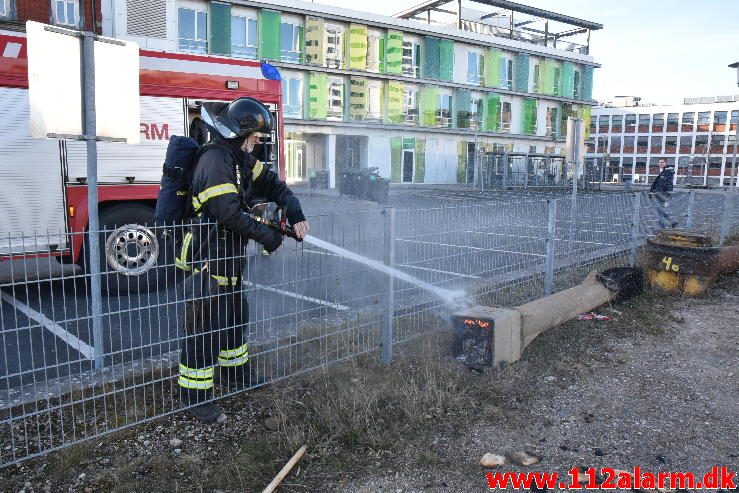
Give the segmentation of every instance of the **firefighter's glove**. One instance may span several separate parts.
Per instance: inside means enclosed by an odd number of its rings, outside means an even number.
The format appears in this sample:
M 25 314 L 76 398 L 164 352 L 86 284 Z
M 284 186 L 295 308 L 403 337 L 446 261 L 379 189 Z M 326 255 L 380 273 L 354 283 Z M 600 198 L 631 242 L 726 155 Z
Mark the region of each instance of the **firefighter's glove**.
M 277 231 L 265 227 L 268 231 L 264 235 L 264 240 L 261 242 L 267 252 L 272 253 L 278 249 L 281 245 L 283 240 L 283 235 Z

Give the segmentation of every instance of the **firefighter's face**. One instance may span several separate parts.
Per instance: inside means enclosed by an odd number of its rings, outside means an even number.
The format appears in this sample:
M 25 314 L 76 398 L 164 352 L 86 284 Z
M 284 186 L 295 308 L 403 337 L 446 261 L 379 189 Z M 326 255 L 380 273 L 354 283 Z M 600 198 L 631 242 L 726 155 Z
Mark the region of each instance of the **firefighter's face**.
M 249 135 L 242 146 L 242 150 L 247 153 L 251 153 L 253 150 L 255 145 L 259 142 L 259 138 L 260 138 L 258 133 L 254 133 Z

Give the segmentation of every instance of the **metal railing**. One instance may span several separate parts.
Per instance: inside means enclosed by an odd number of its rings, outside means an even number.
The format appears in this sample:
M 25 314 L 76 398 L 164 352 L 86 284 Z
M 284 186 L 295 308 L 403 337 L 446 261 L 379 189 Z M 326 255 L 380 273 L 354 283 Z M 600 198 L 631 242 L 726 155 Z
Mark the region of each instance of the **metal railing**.
M 182 328 L 188 285 L 194 278 L 174 268 L 178 244 L 157 228 L 150 228 L 158 240 L 158 266 L 134 277 L 110 271 L 110 262 L 103 266 L 102 336 L 94 334 L 90 304 L 90 274 L 47 246 L 46 256 L 17 254 L 14 260 L 0 263 L 0 352 L 0 467 L 180 411 L 178 379 L 181 346 L 191 335 Z M 660 227 L 656 203 L 645 193 L 520 194 L 507 192 L 431 189 L 401 194 L 398 207 L 310 216 L 311 235 L 391 266 L 438 288 L 464 289 L 469 302 L 507 306 L 525 302 L 581 282 L 590 270 L 633 263 L 646 238 Z M 252 370 L 244 390 L 371 352 L 390 362 L 394 345 L 443 328 L 449 308 L 439 296 L 320 247 L 287 239 L 280 251 L 265 256 L 261 247 L 249 241 L 238 295 L 248 300 L 249 324 L 226 327 L 244 332 Z M 693 227 L 723 240 L 739 226 L 739 205 L 732 192 L 674 193 L 665 210 L 682 227 Z M 6 233 L 2 245 L 18 252 L 32 250 L 31 245 L 76 245 L 80 237 L 14 237 Z M 199 296 L 212 306 L 218 306 L 222 291 Z M 216 383 L 215 398 L 234 394 Z M 102 359 L 103 370 L 94 369 L 97 358 Z M 115 230 L 100 231 L 105 241 Z M 128 256 L 140 253 L 132 243 Z

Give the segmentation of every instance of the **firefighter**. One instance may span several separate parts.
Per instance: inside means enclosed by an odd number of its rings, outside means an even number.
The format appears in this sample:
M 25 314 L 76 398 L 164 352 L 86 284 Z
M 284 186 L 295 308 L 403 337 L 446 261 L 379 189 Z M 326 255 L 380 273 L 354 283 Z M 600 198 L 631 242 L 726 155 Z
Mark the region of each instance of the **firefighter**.
M 248 345 L 244 331 L 248 322 L 248 306 L 243 294 L 242 276 L 245 250 L 249 238 L 261 243 L 266 251 L 273 252 L 282 244 L 282 234 L 252 219 L 244 210 L 250 196 L 264 197 L 286 208 L 288 220 L 299 238 L 304 238 L 308 231 L 308 224 L 302 212 L 300 203 L 283 181 L 251 154 L 261 137 L 273 130 L 273 117 L 261 102 L 251 98 L 240 98 L 228 103 L 204 103 L 203 108 L 204 120 L 217 135 L 213 141 L 202 148 L 193 177 L 191 191 L 193 214 L 189 233 L 185 234 L 177 265 L 194 274 L 185 280 L 186 290 L 197 295 L 186 298 L 185 327 L 186 335 L 181 353 L 179 372 L 180 399 L 200 421 L 213 422 L 224 416 L 222 409 L 211 401 L 215 367 L 219 370 L 220 384 L 230 390 L 249 387 L 254 382 L 250 379 Z

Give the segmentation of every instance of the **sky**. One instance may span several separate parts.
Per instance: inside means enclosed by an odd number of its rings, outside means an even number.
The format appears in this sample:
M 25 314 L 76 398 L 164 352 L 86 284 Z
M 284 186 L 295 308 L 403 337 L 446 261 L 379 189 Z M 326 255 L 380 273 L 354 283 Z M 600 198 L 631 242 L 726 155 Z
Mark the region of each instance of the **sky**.
M 604 28 L 591 34 L 591 54 L 602 67 L 595 70 L 593 95 L 596 100 L 605 100 L 617 95 L 641 96 L 643 103 L 670 104 L 682 103 L 684 97 L 695 97 L 739 94 L 736 69 L 727 68 L 729 64 L 739 61 L 739 0 L 516 0 L 520 3 L 603 24 Z M 421 0 L 315 0 L 319 3 L 389 15 L 421 3 Z M 487 11 L 493 8 L 463 0 L 463 7 Z

